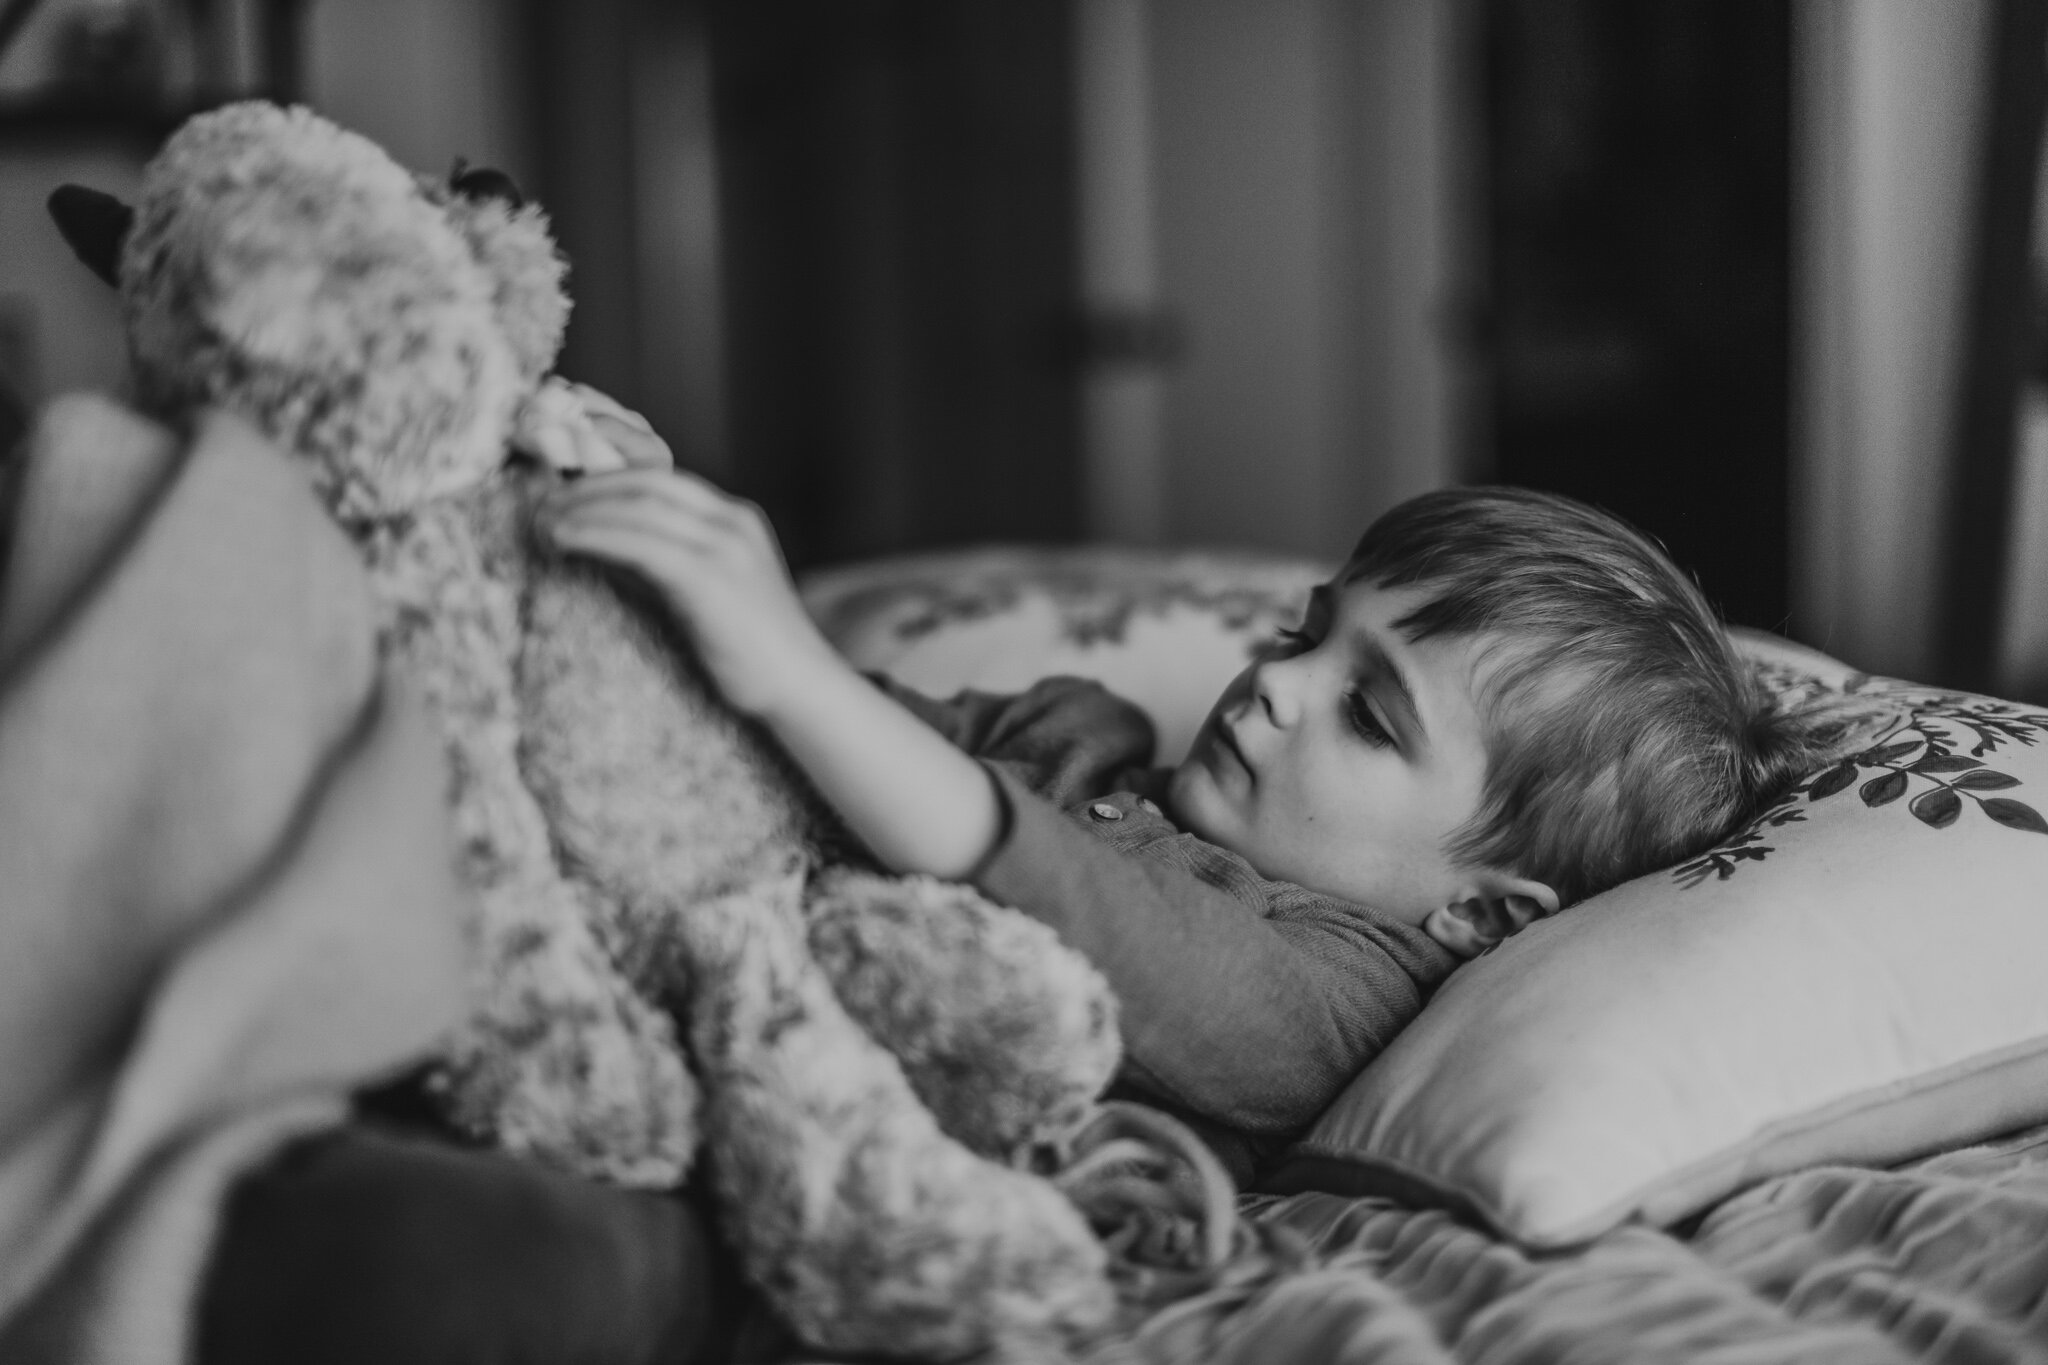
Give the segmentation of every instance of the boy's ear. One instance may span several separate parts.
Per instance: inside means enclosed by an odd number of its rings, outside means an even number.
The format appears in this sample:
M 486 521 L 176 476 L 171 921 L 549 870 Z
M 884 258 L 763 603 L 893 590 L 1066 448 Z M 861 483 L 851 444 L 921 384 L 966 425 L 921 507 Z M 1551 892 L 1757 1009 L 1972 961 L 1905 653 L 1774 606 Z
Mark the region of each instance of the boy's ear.
M 1474 958 L 1537 920 L 1556 913 L 1560 899 L 1549 886 L 1531 879 L 1505 876 L 1489 876 L 1483 885 L 1468 888 L 1464 895 L 1430 912 L 1421 927 L 1437 942 L 1462 959 Z
M 111 194 L 74 184 L 64 184 L 52 192 L 46 204 L 63 237 L 80 260 L 105 282 L 118 288 L 120 255 L 135 216 L 134 209 Z

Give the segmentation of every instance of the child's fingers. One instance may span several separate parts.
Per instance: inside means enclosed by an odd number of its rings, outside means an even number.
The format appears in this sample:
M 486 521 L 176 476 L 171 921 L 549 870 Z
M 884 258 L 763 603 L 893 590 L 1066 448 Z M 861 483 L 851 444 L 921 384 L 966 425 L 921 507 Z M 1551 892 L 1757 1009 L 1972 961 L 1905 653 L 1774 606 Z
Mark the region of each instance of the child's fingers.
M 670 477 L 653 471 L 628 469 L 588 478 L 564 486 L 552 492 L 542 507 L 543 516 L 555 519 L 606 514 L 623 509 L 637 509 L 653 516 L 711 523 L 727 520 L 716 506 L 684 495 L 669 487 Z
M 680 508 L 685 508 L 743 536 L 754 544 L 775 550 L 779 559 L 779 547 L 771 525 L 762 509 L 752 502 L 731 496 L 707 480 L 684 470 L 666 472 L 635 486 L 644 488 L 654 497 Z
M 515 435 L 514 444 L 526 453 L 538 458 L 547 466 L 558 471 L 580 468 L 582 459 L 575 439 L 569 428 L 554 424 L 533 424 L 521 428 Z
M 583 481 L 563 490 L 554 496 L 565 499 L 633 496 L 657 498 L 686 497 L 699 502 L 731 502 L 728 497 L 700 477 L 683 470 L 665 470 L 634 468 Z
M 684 522 L 701 523 L 700 536 L 715 536 L 728 547 L 740 547 L 778 567 L 786 576 L 787 566 L 778 541 L 764 513 L 752 503 L 731 498 L 705 480 L 684 471 L 634 469 L 586 479 L 556 492 L 550 500 L 546 514 L 559 518 L 611 507 L 638 506 L 657 525 L 664 518 L 673 520 L 678 534 Z
M 653 428 L 650 422 L 640 413 L 623 405 L 606 393 L 589 385 L 573 381 L 565 381 L 568 388 L 574 393 L 586 412 L 593 417 L 608 416 L 652 434 Z
M 633 469 L 581 481 L 556 492 L 550 502 L 557 511 L 604 504 L 637 502 L 669 508 L 757 536 L 767 530 L 765 519 L 755 506 L 729 497 L 707 481 L 685 471 Z
M 674 554 L 657 556 L 660 563 L 672 565 L 686 564 L 706 568 L 716 566 L 751 577 L 766 572 L 783 572 L 779 557 L 768 554 L 758 542 L 733 526 L 700 515 L 692 510 L 641 502 L 611 500 L 569 510 L 544 521 L 541 533 L 559 550 L 579 550 L 601 538 L 608 544 L 670 547 Z
M 563 537 L 597 531 L 621 530 L 667 539 L 698 553 L 707 552 L 736 539 L 729 529 L 686 510 L 640 503 L 611 501 L 584 505 L 561 512 L 547 519 L 547 533 L 559 542 Z
M 687 579 L 705 563 L 710 554 L 708 547 L 655 530 L 626 523 L 588 520 L 555 526 L 549 533 L 551 542 L 559 552 L 576 554 L 635 570 L 659 583 L 672 583 Z
M 674 464 L 671 448 L 649 425 L 631 423 L 607 412 L 593 411 L 589 414 L 591 427 L 618 452 L 627 467 L 668 471 Z
M 580 463 L 578 467 L 587 474 L 593 474 L 617 471 L 630 467 L 630 459 L 586 417 L 570 427 Z

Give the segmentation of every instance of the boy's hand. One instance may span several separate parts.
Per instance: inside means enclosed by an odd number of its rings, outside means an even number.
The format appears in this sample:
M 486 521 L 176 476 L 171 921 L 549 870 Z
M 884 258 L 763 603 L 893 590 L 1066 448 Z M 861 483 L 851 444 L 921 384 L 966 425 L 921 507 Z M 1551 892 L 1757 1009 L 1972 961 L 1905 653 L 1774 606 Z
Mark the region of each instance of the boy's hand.
M 641 468 L 588 476 L 554 491 L 540 509 L 536 525 L 543 538 L 562 552 L 584 555 L 634 571 L 653 586 L 691 638 L 707 671 L 728 701 L 739 710 L 773 722 L 794 695 L 825 672 L 844 667 L 812 623 L 795 592 L 772 530 L 761 511 L 687 472 Z
M 591 387 L 550 376 L 517 413 L 511 444 L 560 472 L 599 473 L 629 468 L 669 469 L 674 462 L 670 449 L 645 418 Z
M 670 470 L 670 452 L 645 422 L 593 390 L 564 384 L 547 403 L 564 405 L 551 423 L 545 410 L 534 415 L 534 450 L 552 463 L 586 472 L 550 493 L 536 513 L 535 530 L 560 552 L 583 555 L 634 571 L 659 593 L 698 651 L 701 662 L 730 705 L 766 723 L 824 796 L 886 866 L 956 879 L 980 864 L 997 837 L 1002 815 L 993 788 L 981 767 L 852 669 L 819 633 L 797 597 L 773 532 L 761 510 L 686 472 Z M 575 427 L 580 416 L 625 467 L 599 465 L 606 455 Z

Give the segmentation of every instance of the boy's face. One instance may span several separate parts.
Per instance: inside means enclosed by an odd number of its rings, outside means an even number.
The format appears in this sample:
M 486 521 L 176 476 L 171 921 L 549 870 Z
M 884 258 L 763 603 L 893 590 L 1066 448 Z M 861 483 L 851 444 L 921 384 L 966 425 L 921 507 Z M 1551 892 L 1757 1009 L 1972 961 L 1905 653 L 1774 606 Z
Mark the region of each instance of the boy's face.
M 1478 808 L 1488 763 L 1475 680 L 1484 642 L 1470 637 L 1437 637 L 1410 644 L 1392 624 L 1427 599 L 1419 589 L 1384 589 L 1339 580 L 1316 590 L 1303 622 L 1226 687 L 1168 785 L 1168 798 L 1182 827 L 1243 857 L 1265 876 L 1371 905 L 1418 926 L 1435 910 L 1481 893 L 1470 870 L 1454 867 L 1444 849 L 1448 839 Z

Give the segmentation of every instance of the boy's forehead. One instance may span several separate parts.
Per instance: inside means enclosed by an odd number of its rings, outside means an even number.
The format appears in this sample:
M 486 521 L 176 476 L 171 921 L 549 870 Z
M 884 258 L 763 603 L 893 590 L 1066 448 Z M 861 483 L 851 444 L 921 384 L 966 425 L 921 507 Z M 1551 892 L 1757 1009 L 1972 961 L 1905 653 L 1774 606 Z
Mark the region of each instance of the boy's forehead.
M 1458 687 L 1480 707 L 1490 711 L 1501 671 L 1507 665 L 1524 660 L 1531 641 L 1505 623 L 1464 629 L 1417 631 L 1407 618 L 1437 603 L 1440 586 L 1426 581 L 1389 586 L 1381 580 L 1359 573 L 1347 566 L 1312 592 L 1329 615 L 1359 613 L 1383 630 L 1410 669 L 1441 675 L 1433 681 Z M 1417 652 L 1416 645 L 1430 646 Z
M 1325 583 L 1313 588 L 1311 600 L 1331 610 L 1343 607 L 1366 610 L 1391 624 L 1431 602 L 1433 598 L 1431 585 L 1424 583 L 1390 586 L 1382 580 L 1353 570 L 1347 565 Z
M 1371 575 L 1354 562 L 1347 562 L 1328 582 L 1315 590 L 1330 608 L 1349 601 L 1392 602 L 1396 609 L 1388 613 L 1390 624 L 1399 630 L 1403 639 L 1413 643 L 1425 637 L 1467 639 L 1486 646 L 1509 644 L 1524 639 L 1526 632 L 1518 630 L 1511 615 L 1500 614 L 1497 603 L 1475 603 L 1460 583 L 1449 579 L 1416 579 L 1391 584 L 1383 575 Z
M 1424 604 L 1441 594 L 1449 585 L 1429 578 L 1411 578 L 1397 583 L 1392 581 L 1383 567 L 1376 571 L 1354 558 L 1340 566 L 1323 587 L 1332 594 L 1364 593 L 1373 592 L 1391 594 L 1410 599 L 1417 604 Z
M 1360 561 L 1355 558 L 1344 562 L 1331 577 L 1327 585 L 1334 589 L 1344 587 L 1354 583 L 1377 581 L 1368 577 L 1368 570 Z

